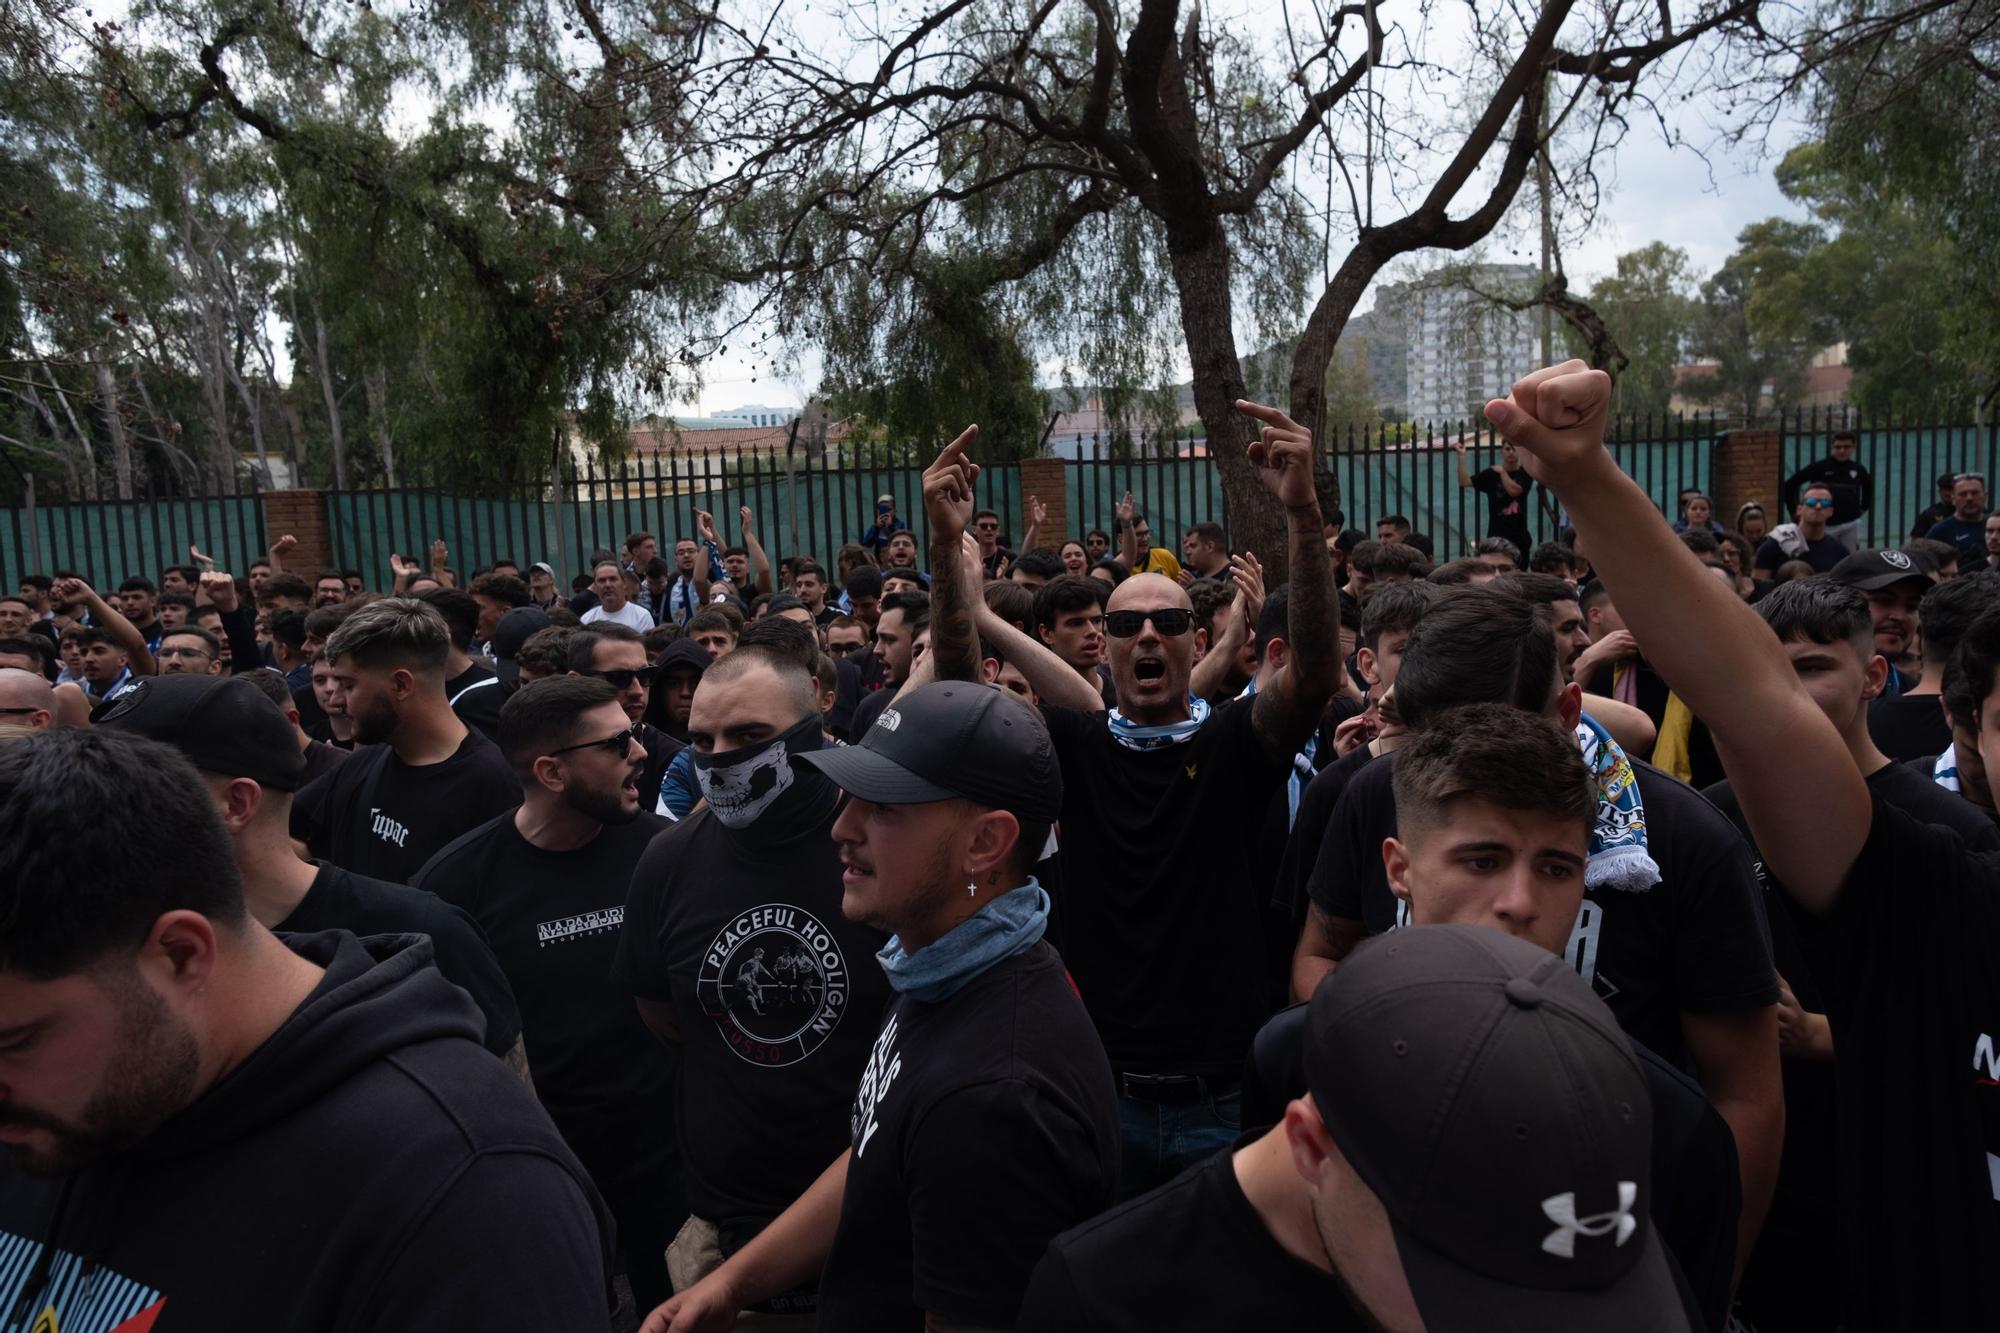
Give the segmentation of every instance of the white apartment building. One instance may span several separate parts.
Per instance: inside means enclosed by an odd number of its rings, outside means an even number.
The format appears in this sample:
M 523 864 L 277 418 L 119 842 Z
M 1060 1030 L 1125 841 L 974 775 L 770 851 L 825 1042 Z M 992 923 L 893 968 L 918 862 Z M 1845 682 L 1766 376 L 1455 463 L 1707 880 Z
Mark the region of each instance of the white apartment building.
M 1529 296 L 1539 286 L 1539 270 L 1529 265 L 1485 265 L 1471 271 L 1468 285 L 1399 284 L 1384 290 L 1377 309 L 1391 303 L 1401 308 L 1407 333 L 1407 411 L 1412 422 L 1441 424 L 1478 419 L 1487 399 L 1506 395 L 1514 382 L 1539 364 L 1539 317 L 1536 310 L 1511 311 L 1496 304 L 1481 293 L 1504 293 L 1515 298 Z

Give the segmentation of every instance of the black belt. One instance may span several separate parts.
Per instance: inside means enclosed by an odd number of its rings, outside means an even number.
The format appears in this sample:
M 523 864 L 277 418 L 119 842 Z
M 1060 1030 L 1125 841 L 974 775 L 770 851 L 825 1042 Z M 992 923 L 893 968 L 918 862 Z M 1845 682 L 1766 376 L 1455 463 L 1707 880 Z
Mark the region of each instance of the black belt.
M 1210 1076 L 1170 1074 L 1144 1074 L 1124 1072 L 1117 1075 L 1117 1085 L 1120 1095 L 1137 1101 L 1167 1105 L 1188 1104 L 1226 1095 L 1237 1090 L 1241 1079 Z

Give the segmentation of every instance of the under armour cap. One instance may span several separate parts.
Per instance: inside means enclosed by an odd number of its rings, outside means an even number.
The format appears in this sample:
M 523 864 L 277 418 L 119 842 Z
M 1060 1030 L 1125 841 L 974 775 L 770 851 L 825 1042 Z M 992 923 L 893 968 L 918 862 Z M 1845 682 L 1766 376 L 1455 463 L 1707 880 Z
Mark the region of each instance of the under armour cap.
M 1315 992 L 1307 1012 L 1305 1051 L 1307 1084 L 1332 1140 L 1387 1210 L 1415 1303 L 1432 1333 L 1570 1329 L 1687 1330 L 1691 1325 L 1650 1217 L 1651 1104 L 1645 1075 L 1610 1012 L 1563 958 L 1489 927 L 1438 925 L 1398 930 L 1360 946 Z
M 295 728 L 275 702 L 247 680 L 240 677 L 176 674 L 142 678 L 94 719 L 93 725 L 147 737 L 177 747 L 198 770 L 226 777 L 245 777 L 269 789 L 288 792 L 297 790 L 306 765 Z
M 1035 823 L 1053 822 L 1061 810 L 1063 785 L 1052 743 L 1040 713 L 990 685 L 958 681 L 929 683 L 898 695 L 857 744 L 796 755 L 793 761 L 813 765 L 848 793 L 878 804 L 919 804 L 959 798 L 1009 812 Z
M 1852 554 L 1840 560 L 1830 572 L 1833 581 L 1865 592 L 1878 591 L 1905 580 L 1918 579 L 1928 584 L 1933 581 L 1936 571 L 1929 559 L 1896 549 L 1883 549 Z

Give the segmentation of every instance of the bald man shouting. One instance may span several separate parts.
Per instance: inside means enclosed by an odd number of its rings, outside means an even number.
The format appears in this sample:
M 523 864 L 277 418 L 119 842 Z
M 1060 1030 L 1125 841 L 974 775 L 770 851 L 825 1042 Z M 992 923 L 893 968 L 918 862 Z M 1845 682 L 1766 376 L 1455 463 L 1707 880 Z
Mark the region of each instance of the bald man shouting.
M 1129 578 L 1110 597 L 1105 626 L 1117 705 L 1106 714 L 1091 687 L 1056 655 L 988 612 L 966 569 L 961 537 L 973 511 L 978 467 L 965 454 L 978 428 L 952 441 L 924 476 L 924 500 L 930 522 L 933 601 L 930 650 L 912 678 L 976 680 L 984 637 L 1033 683 L 1061 766 L 1065 792 L 1060 824 L 1061 950 L 1110 1057 L 1117 1080 L 1123 1133 L 1120 1192 L 1131 1198 L 1232 1142 L 1238 1132 L 1242 1057 L 1269 1010 L 1261 898 L 1244 873 L 1246 848 L 1341 681 L 1337 607 L 1312 477 L 1312 436 L 1276 409 L 1238 403 L 1261 427 L 1247 452 L 1260 481 L 1285 512 L 1290 575 L 1287 663 L 1258 693 L 1213 707 L 1187 692 L 1197 645 L 1189 596 L 1175 581 L 1154 574 Z
M 53 724 L 57 707 L 55 691 L 40 674 L 15 668 L 0 669 L 0 725 L 23 726 L 36 730 L 46 730 Z

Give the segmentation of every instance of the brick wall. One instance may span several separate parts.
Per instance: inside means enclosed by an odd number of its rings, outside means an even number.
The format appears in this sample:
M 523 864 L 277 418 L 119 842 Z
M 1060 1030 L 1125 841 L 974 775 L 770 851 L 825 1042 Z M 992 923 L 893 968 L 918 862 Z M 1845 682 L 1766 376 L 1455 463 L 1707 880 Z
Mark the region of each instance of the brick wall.
M 320 570 L 335 566 L 325 496 L 318 490 L 267 491 L 262 497 L 266 534 L 271 543 L 288 534 L 296 538 L 297 546 L 283 558 L 287 571 L 311 581 Z
M 1066 466 L 1061 459 L 1038 458 L 1025 460 L 1020 465 L 1020 485 L 1023 505 L 1022 526 L 1025 528 L 1027 497 L 1035 496 L 1045 504 L 1047 515 L 1039 535 L 1039 544 L 1055 551 L 1071 534 L 1067 503 Z M 1010 541 L 1019 534 L 1009 534 Z
M 1739 507 L 1753 499 L 1762 505 L 1771 526 L 1789 520 L 1778 505 L 1778 484 L 1781 478 L 1781 435 L 1777 430 L 1739 429 L 1721 434 L 1712 449 L 1710 490 L 1716 517 L 1726 524 L 1731 523 Z

